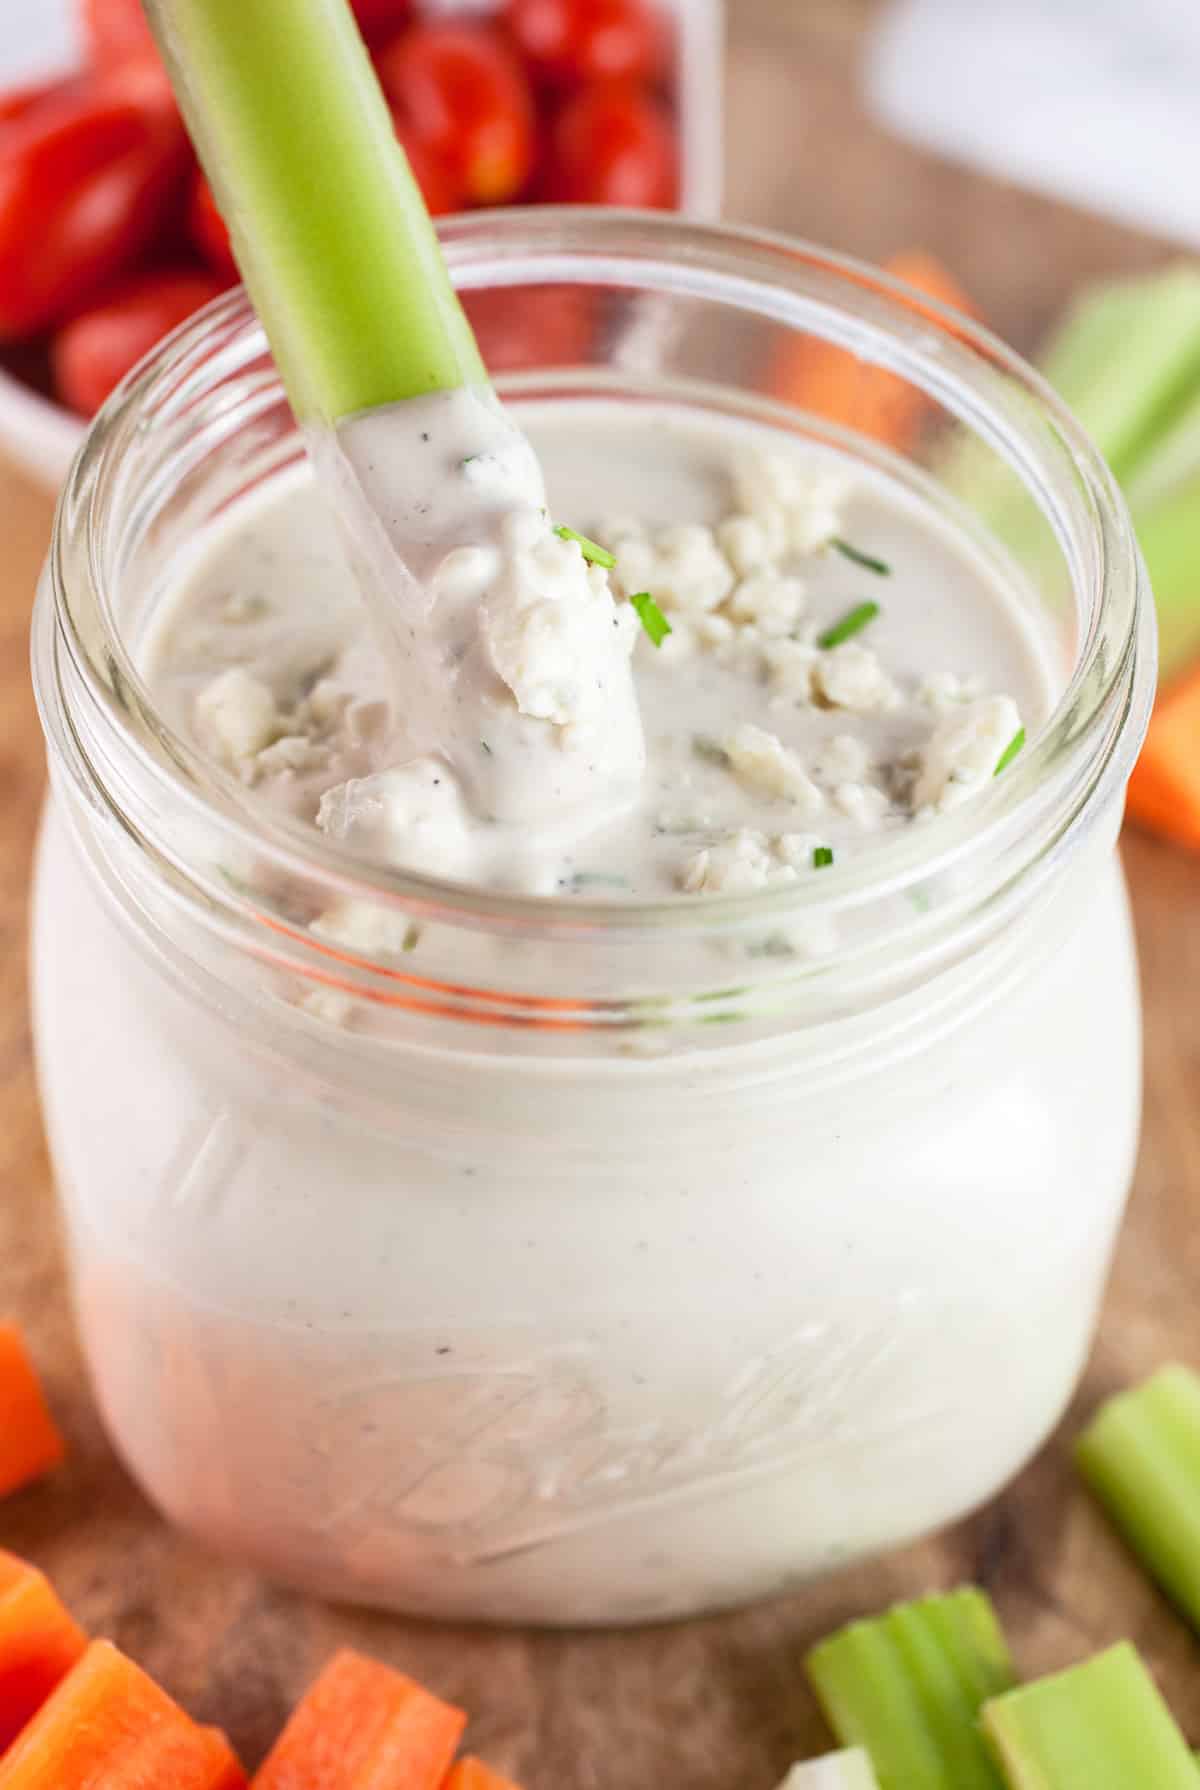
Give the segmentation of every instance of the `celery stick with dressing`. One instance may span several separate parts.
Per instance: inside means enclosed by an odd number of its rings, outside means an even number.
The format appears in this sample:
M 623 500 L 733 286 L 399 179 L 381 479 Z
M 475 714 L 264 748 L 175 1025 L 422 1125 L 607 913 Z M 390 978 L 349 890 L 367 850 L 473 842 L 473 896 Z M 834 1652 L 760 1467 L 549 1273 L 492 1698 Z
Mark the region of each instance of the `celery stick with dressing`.
M 148 9 L 199 152 L 230 229 L 238 260 L 325 491 L 332 496 L 388 668 L 398 764 L 387 790 L 352 787 L 329 830 L 351 832 L 381 798 L 435 810 L 432 822 L 456 833 L 494 820 L 548 830 L 586 831 L 625 811 L 637 797 L 646 753 L 630 663 L 639 617 L 610 591 L 605 568 L 572 531 L 554 525 L 536 453 L 498 400 L 446 271 L 437 239 L 345 0 L 148 0 Z

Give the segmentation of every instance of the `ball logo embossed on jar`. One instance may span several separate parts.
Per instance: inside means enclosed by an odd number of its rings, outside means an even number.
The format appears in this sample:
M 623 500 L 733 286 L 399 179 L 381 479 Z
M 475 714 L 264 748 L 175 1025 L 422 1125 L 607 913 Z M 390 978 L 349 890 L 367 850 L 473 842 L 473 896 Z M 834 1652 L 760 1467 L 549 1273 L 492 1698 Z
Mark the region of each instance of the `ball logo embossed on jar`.
M 590 1348 L 557 1349 L 540 1361 L 529 1356 L 506 1367 L 375 1383 L 342 1396 L 325 1412 L 327 1461 L 344 1460 L 355 1481 L 330 1507 L 325 1529 L 347 1543 L 378 1527 L 436 1542 L 459 1564 L 479 1563 L 595 1527 L 645 1505 L 701 1503 L 737 1484 L 795 1468 L 799 1459 L 827 1464 L 881 1442 L 918 1452 L 949 1411 L 911 1364 L 952 1321 L 944 1302 L 912 1289 L 898 1293 L 889 1309 L 836 1306 L 814 1315 L 742 1365 L 724 1384 L 672 1385 L 667 1407 L 697 1413 L 695 1428 L 655 1416 L 639 1422 L 634 1398 L 620 1412 L 605 1404 L 589 1369 Z

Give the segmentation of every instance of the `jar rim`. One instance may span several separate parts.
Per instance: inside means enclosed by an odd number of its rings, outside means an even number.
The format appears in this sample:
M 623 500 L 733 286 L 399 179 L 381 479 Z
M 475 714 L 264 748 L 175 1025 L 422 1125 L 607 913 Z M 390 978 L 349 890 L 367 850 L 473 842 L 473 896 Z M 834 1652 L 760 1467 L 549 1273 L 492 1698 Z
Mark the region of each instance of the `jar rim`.
M 150 698 L 103 604 L 96 511 L 106 498 L 113 461 L 148 407 L 195 402 L 188 371 L 218 328 L 246 360 L 265 351 L 265 340 L 241 287 L 223 296 L 167 338 L 118 388 L 94 421 L 63 488 L 56 515 L 48 581 L 58 633 L 94 702 L 170 788 L 171 799 L 216 815 L 236 839 L 287 869 L 322 876 L 339 894 L 472 925 L 498 924 L 525 934 L 640 931 L 668 926 L 703 931 L 810 917 L 909 890 L 975 854 L 1009 858 L 1014 837 L 1067 831 L 1127 779 L 1147 723 L 1154 685 L 1154 623 L 1145 575 L 1124 498 L 1094 445 L 1042 377 L 984 327 L 867 264 L 773 232 L 646 213 L 541 206 L 441 219 L 438 229 L 452 278 L 460 288 L 587 282 L 722 299 L 788 325 L 820 326 L 829 340 L 923 388 L 1000 452 L 1034 498 L 1065 553 L 1073 535 L 1086 535 L 1087 562 L 1073 564 L 1072 581 L 1087 584 L 1087 624 L 1074 668 L 1048 720 L 999 780 L 957 809 L 877 840 L 814 878 L 749 893 L 608 900 L 492 890 L 366 862 L 298 820 L 270 809 L 169 726 Z M 1038 425 L 1038 439 L 1013 415 L 996 413 L 997 379 L 1019 396 Z M 72 593 L 67 562 L 84 544 L 91 590 Z M 1050 803 L 1046 792 L 1067 759 L 1084 770 Z M 1047 467 L 1046 443 L 1053 442 L 1059 480 Z M 130 692 L 135 692 L 139 727 L 131 727 Z

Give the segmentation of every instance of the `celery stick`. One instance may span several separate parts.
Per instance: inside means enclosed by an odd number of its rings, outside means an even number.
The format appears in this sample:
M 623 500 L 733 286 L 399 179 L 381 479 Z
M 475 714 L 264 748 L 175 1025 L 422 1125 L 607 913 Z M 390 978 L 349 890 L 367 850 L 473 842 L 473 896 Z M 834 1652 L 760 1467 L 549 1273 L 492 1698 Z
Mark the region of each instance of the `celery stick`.
M 1194 1790 L 1197 1786 L 1196 1763 L 1154 1682 L 1135 1649 L 1126 1641 L 1082 1664 L 987 1702 L 983 1712 L 983 1729 L 1003 1769 L 1010 1790 Z
M 1122 484 L 1135 478 L 1140 462 L 1174 420 L 1200 396 L 1200 269 L 1184 264 L 1149 277 L 1092 290 L 1072 310 L 1038 361 L 1042 372 L 1087 429 Z
M 1200 1631 L 1200 1376 L 1175 1363 L 1159 1370 L 1143 1384 L 1108 1401 L 1077 1442 L 1076 1457 L 1082 1474 L 1145 1566 L 1196 1629 Z
M 1125 482 L 1125 493 L 1132 509 L 1138 512 L 1174 494 L 1181 486 L 1194 481 L 1200 470 L 1200 387 L 1191 399 L 1143 452 L 1132 475 Z
M 796 1764 L 780 1785 L 778 1790 L 880 1790 L 867 1753 L 857 1748 L 826 1755 L 821 1758 Z
M 147 8 L 207 174 L 230 227 L 237 258 L 298 417 L 332 421 L 348 413 L 486 378 L 472 333 L 450 283 L 432 226 L 346 0 L 147 0 Z
M 833 1730 L 843 1744 L 866 1747 L 882 1790 L 999 1790 L 1000 1781 L 977 1731 L 978 1712 L 985 1700 L 1010 1688 L 1015 1681 L 1008 1649 L 989 1600 L 981 1591 L 970 1587 L 896 1607 L 879 1617 L 853 1623 L 812 1650 L 805 1665 Z
M 1190 480 L 1146 507 L 1140 505 L 1133 511 L 1137 533 L 1153 590 L 1159 627 L 1159 673 L 1165 681 L 1200 652 L 1200 439 Z

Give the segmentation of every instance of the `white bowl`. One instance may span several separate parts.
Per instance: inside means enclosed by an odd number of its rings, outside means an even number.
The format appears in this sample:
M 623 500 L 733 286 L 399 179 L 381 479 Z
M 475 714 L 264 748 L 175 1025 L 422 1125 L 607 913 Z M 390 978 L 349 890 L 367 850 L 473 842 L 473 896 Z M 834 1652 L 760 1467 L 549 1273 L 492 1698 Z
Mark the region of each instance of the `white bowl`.
M 0 450 L 36 478 L 56 487 L 64 475 L 83 434 L 83 424 L 71 413 L 0 370 Z M 70 0 L 5 0 L 3 25 L 0 29 L 0 91 L 74 66 L 79 55 Z
M 722 120 L 723 37 L 721 0 L 666 0 L 680 21 L 680 126 L 682 153 L 682 209 L 694 216 L 715 217 L 720 211 L 723 169 Z M 57 490 L 86 431 L 85 425 L 76 415 L 0 369 L 0 452 L 40 482 Z M 69 0 L 3 0 L 4 21 L 0 28 L 0 91 L 26 80 L 74 66 L 80 57 Z

